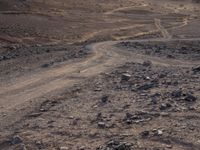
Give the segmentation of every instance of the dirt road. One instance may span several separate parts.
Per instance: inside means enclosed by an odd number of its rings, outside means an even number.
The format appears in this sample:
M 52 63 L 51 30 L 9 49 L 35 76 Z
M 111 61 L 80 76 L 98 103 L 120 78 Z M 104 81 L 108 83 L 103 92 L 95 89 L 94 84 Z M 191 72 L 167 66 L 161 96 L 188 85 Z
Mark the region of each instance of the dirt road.
M 156 39 L 137 40 L 119 41 L 110 41 L 92 44 L 85 47 L 89 49 L 94 53 L 90 57 L 83 61 L 75 63 L 70 64 L 66 64 L 41 72 L 36 73 L 30 76 L 23 76 L 17 79 L 14 83 L 4 84 L 0 89 L 0 103 L 1 107 L 0 114 L 6 114 L 13 113 L 14 108 L 20 109 L 23 104 L 27 102 L 52 92 L 54 92 L 65 87 L 69 87 L 79 82 L 103 72 L 105 72 L 122 64 L 129 61 L 141 63 L 146 60 L 150 60 L 153 64 L 157 65 L 166 66 L 173 66 L 192 67 L 200 63 L 200 62 L 193 62 L 177 60 L 166 59 L 144 55 L 126 51 L 121 50 L 114 45 L 120 42 L 155 42 L 176 41 L 191 41 L 200 40 L 200 39 L 171 39 L 167 36 L 166 38 Z M 4 118 L 1 118 L 0 122 L 3 123 Z
M 108 41 L 106 42 L 96 43 L 86 46 L 86 48 L 91 50 L 94 53 L 90 57 L 83 61 L 75 63 L 66 64 L 52 68 L 42 72 L 38 72 L 30 76 L 23 76 L 19 78 L 13 83 L 5 84 L 0 87 L 0 104 L 2 109 L 0 111 L 2 113 L 8 112 L 12 109 L 27 101 L 29 101 L 53 91 L 60 89 L 67 86 L 71 86 L 75 83 L 79 82 L 83 79 L 91 77 L 96 75 L 102 72 L 105 72 L 110 69 L 122 64 L 128 60 L 133 60 L 136 62 L 141 62 L 145 60 L 152 60 L 155 64 L 160 65 L 168 66 L 169 65 L 188 66 L 192 67 L 196 64 L 188 62 L 177 60 L 173 60 L 162 59 L 154 57 L 126 52 L 116 48 L 114 45 L 123 41 Z M 178 41 L 194 41 L 200 39 L 173 39 L 166 29 L 161 25 L 161 20 L 156 18 L 154 20 L 158 31 L 162 34 L 163 38 L 157 39 L 133 40 L 129 40 L 128 42 L 153 42 Z M 118 30 L 132 28 L 135 26 L 129 26 L 112 30 Z M 116 11 L 114 10 L 108 14 L 112 14 Z M 188 22 L 184 20 L 183 24 L 184 25 Z M 182 28 L 182 25 L 178 26 Z M 126 9 L 125 7 L 121 9 Z M 94 36 L 93 34 L 90 36 Z
M 50 20 L 57 23 L 56 28 L 62 21 L 63 25 L 69 22 L 69 26 L 64 27 L 67 31 L 72 30 L 69 34 L 63 30 L 64 38 L 54 40 L 39 44 L 20 48 L 26 38 L 22 38 L 1 35 L 0 40 L 4 42 L 0 55 L 1 67 L 6 69 L 2 74 L 0 86 L 0 149 L 32 149 L 60 149 L 65 145 L 69 149 L 81 149 L 84 145 L 86 149 L 95 149 L 101 145 L 107 146 L 110 140 L 116 140 L 122 142 L 131 142 L 138 149 L 143 149 L 165 147 L 177 150 L 185 148 L 199 149 L 198 125 L 199 121 L 199 67 L 200 61 L 199 49 L 200 39 L 198 35 L 194 36 L 190 35 L 179 36 L 174 30 L 185 30 L 182 28 L 198 27 L 199 18 L 192 14 L 179 12 L 171 14 L 172 9 L 166 9 L 157 3 L 148 1 L 110 7 L 92 14 L 87 10 L 84 15 L 81 8 L 80 12 L 73 9 L 68 12 L 54 10 L 50 13 L 35 11 L 4 11 L 0 13 L 7 22 L 5 15 L 12 17 L 16 15 L 24 20 L 27 16 L 31 16 L 37 20 L 42 21 L 46 20 L 48 25 Z M 28 38 L 34 38 L 34 34 L 26 34 Z M 82 26 L 87 27 L 83 31 L 78 29 Z M 16 136 L 20 143 L 15 143 Z M 54 14 L 62 14 L 63 17 Z M 33 62 L 33 66 L 27 66 Z M 59 16 L 60 20 L 55 20 Z M 13 57 L 9 55 L 15 53 Z

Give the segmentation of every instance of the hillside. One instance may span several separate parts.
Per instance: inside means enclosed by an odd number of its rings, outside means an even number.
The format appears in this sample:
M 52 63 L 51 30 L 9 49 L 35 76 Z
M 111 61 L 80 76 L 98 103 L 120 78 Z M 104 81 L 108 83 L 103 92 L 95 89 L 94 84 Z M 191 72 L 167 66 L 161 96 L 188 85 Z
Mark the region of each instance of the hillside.
M 193 0 L 67 0 L 0 0 L 0 150 L 169 150 L 200 150 L 200 145 L 200 55 L 200 4 Z

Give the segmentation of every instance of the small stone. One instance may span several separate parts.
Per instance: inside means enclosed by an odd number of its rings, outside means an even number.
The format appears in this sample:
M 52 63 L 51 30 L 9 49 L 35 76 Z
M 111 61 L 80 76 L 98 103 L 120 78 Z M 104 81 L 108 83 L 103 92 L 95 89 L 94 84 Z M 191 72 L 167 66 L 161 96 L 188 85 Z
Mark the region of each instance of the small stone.
M 170 54 L 169 55 L 168 53 L 167 58 L 174 58 L 176 57 Z
M 101 100 L 104 104 L 105 103 L 108 101 L 108 96 L 106 95 L 102 97 Z
M 148 80 L 152 79 L 151 78 L 147 76 L 146 79 Z
M 26 146 L 23 144 L 20 145 L 20 150 L 27 150 Z
M 154 84 L 152 83 L 147 83 L 138 87 L 138 90 L 146 90 L 150 89 L 154 87 Z
M 189 105 L 188 110 L 195 110 L 196 108 L 192 106 L 190 106 Z
M 82 146 L 78 149 L 81 150 L 85 150 L 87 148 L 84 146 Z
M 98 127 L 101 128 L 105 128 L 106 126 L 107 125 L 103 122 L 98 122 Z
M 123 74 L 121 79 L 123 80 L 121 81 L 128 81 L 131 77 L 131 75 L 126 73 L 124 74 Z
M 143 64 L 143 66 L 147 67 L 152 65 L 152 62 L 150 61 L 144 61 Z
M 18 48 L 14 45 L 11 45 L 9 48 L 12 50 L 14 50 Z
M 168 113 L 162 112 L 159 114 L 163 117 L 169 117 L 171 115 Z
M 23 142 L 20 136 L 16 135 L 18 136 L 15 136 L 12 138 L 10 142 L 12 142 L 10 143 L 14 145 L 19 144 Z
M 69 116 L 69 119 L 74 119 L 74 116 Z
M 182 95 L 182 90 L 175 90 L 177 91 L 173 91 L 171 95 L 173 96 L 171 97 L 175 97 L 175 98 L 183 96 Z
M 0 56 L 0 61 L 4 60 L 4 56 Z
M 158 130 L 157 133 L 159 136 L 163 135 L 163 131 L 162 130 Z
M 163 131 L 161 130 L 153 129 L 152 131 L 154 134 L 154 136 L 162 136 L 163 135 Z
M 60 147 L 59 150 L 69 150 L 69 148 L 67 147 Z
M 200 66 L 196 66 L 198 67 L 195 67 L 191 70 L 195 73 L 196 73 L 200 72 Z
M 128 119 L 124 121 L 128 124 L 132 124 L 133 123 L 131 119 Z
M 166 145 L 166 148 L 170 149 L 174 146 L 171 145 Z
M 46 68 L 50 66 L 52 64 L 48 63 L 46 63 L 40 66 L 43 68 Z
M 173 106 L 169 103 L 165 103 L 167 104 L 161 104 L 160 109 L 161 110 L 165 110 Z
M 132 147 L 134 145 L 131 143 L 126 143 L 124 144 L 128 147 Z
M 28 117 L 37 117 L 41 115 L 43 113 L 31 113 L 33 114 L 29 114 Z
M 41 112 L 45 112 L 46 110 L 42 108 L 40 110 Z
M 148 131 L 144 131 L 140 133 L 141 137 L 145 138 L 145 137 L 149 136 L 150 132 Z
M 117 150 L 127 150 L 128 147 L 123 143 L 124 144 L 120 144 L 120 145 L 113 147 Z
M 93 108 L 98 108 L 98 105 L 94 105 Z
M 36 44 L 36 47 L 41 47 L 43 45 L 39 44 Z
M 197 101 L 196 100 L 197 98 L 191 94 L 186 94 L 185 100 L 191 102 Z
M 167 75 L 165 73 L 161 73 L 157 76 L 160 78 L 165 78 Z
M 118 141 L 112 140 L 108 142 L 107 145 L 107 146 L 112 147 L 114 145 L 119 145 L 121 143 Z
M 101 150 L 104 150 L 106 147 L 106 150 L 112 150 L 110 149 L 115 150 L 131 150 L 131 148 L 133 145 L 133 144 L 125 142 L 121 142 L 113 140 L 109 142 L 108 142 L 105 148 Z

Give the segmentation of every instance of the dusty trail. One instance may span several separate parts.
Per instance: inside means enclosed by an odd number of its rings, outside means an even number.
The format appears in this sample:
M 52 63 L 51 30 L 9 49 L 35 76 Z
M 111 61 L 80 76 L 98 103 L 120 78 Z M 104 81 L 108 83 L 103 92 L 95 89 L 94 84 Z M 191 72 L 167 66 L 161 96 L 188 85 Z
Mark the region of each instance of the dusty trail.
M 123 7 L 115 9 L 112 10 L 104 13 L 104 14 L 109 15 L 110 15 L 118 11 L 126 10 L 129 9 L 133 8 L 144 7 L 149 6 L 146 4 L 143 4 L 139 5 L 131 6 Z
M 90 33 L 83 36 L 78 42 L 81 43 L 86 41 L 98 35 L 104 34 L 108 32 L 118 31 L 122 30 L 133 29 L 137 27 L 141 27 L 145 25 L 140 24 L 136 24 L 134 25 L 120 27 L 109 29 L 104 29 Z
M 164 28 L 161 24 L 161 20 L 160 19 L 156 19 L 155 17 L 154 22 L 155 20 L 155 25 L 161 33 L 163 37 L 163 38 L 167 39 L 171 39 L 172 38 L 170 34 L 168 33 L 167 29 Z
M 89 58 L 84 61 L 78 62 L 73 64 L 69 64 L 63 65 L 59 67 L 50 69 L 46 71 L 37 73 L 35 75 L 29 76 L 20 77 L 16 82 L 10 85 L 5 85 L 0 88 L 0 104 L 1 108 L 0 112 L 5 112 L 25 102 L 30 100 L 41 96 L 50 92 L 61 88 L 70 86 L 82 80 L 83 79 L 91 77 L 103 72 L 130 60 L 131 61 L 142 63 L 145 60 L 151 60 L 154 64 L 158 65 L 167 66 L 178 66 L 191 67 L 195 65 L 195 63 L 186 61 L 166 59 L 148 56 L 143 55 L 121 50 L 114 46 L 116 44 L 122 41 L 109 41 L 107 42 L 103 42 L 94 44 L 87 46 L 94 54 Z M 129 42 L 147 42 L 161 41 L 159 42 L 167 41 L 167 39 L 149 39 L 145 40 L 129 40 Z M 183 39 L 186 40 L 200 40 L 198 39 Z M 173 39 L 172 42 L 179 39 Z
M 76 83 L 80 82 L 87 78 L 97 75 L 100 73 L 105 72 L 128 61 L 141 63 L 145 60 L 150 60 L 154 65 L 169 66 L 192 67 L 200 62 L 192 62 L 179 60 L 175 60 L 164 58 L 153 57 L 122 50 L 114 46 L 116 44 L 123 41 L 107 41 L 105 42 L 95 43 L 87 46 L 86 48 L 92 50 L 93 54 L 85 60 L 78 62 L 65 64 L 51 68 L 46 71 L 38 72 L 30 76 L 22 76 L 17 79 L 12 83 L 5 83 L 0 86 L 0 114 L 7 114 L 7 115 L 15 113 L 13 109 L 20 109 L 24 103 L 28 102 L 35 99 L 53 92 L 55 95 L 58 90 L 63 88 L 72 86 Z M 161 19 L 154 19 L 158 31 L 162 33 L 163 38 L 157 39 L 133 40 L 122 40 L 125 42 L 155 42 L 180 41 L 189 41 L 200 40 L 200 39 L 173 39 L 166 29 L 161 25 Z M 96 32 L 83 38 L 90 38 L 100 33 L 109 31 L 106 28 L 105 30 Z M 115 31 L 125 29 L 133 28 L 136 26 L 128 26 L 115 29 L 110 29 Z M 106 13 L 111 14 L 121 9 L 117 9 Z M 4 122 L 4 118 L 0 116 L 0 123 Z M 186 20 L 183 25 L 187 24 L 187 20 Z M 5 125 L 0 124 L 0 128 Z M 123 9 L 127 8 L 122 8 Z

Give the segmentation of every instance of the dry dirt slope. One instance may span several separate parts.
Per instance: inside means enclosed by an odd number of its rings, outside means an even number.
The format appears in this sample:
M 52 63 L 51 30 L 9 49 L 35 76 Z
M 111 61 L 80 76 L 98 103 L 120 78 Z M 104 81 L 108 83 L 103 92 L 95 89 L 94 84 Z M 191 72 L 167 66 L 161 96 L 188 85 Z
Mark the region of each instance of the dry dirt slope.
M 199 86 L 200 58 L 198 25 L 199 21 L 199 11 L 197 5 L 192 5 L 186 1 L 162 1 L 154 0 L 141 2 L 133 0 L 127 1 L 122 0 L 96 1 L 92 0 L 82 1 L 57 1 L 30 1 L 2 1 L 2 8 L 0 16 L 1 39 L 0 52 L 1 57 L 0 64 L 1 71 L 0 82 L 0 149 L 5 150 L 38 149 L 53 150 L 67 149 L 82 150 L 109 150 L 128 150 L 132 149 L 163 150 L 167 149 L 182 150 L 199 150 L 199 114 L 200 110 L 199 95 Z

